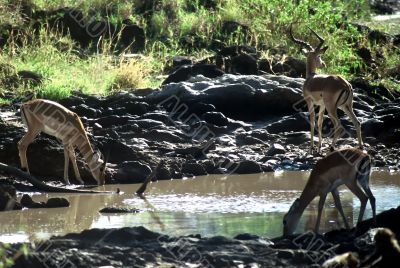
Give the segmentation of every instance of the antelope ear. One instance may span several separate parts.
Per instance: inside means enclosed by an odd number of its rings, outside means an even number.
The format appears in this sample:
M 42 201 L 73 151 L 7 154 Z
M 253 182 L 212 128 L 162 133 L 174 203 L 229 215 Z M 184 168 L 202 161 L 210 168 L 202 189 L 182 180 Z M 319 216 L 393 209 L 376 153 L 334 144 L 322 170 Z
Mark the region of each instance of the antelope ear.
M 326 46 L 321 49 L 320 50 L 320 54 L 324 54 L 328 48 L 328 46 Z
M 306 56 L 308 55 L 309 51 L 307 49 L 303 48 L 302 50 L 301 48 L 302 53 Z

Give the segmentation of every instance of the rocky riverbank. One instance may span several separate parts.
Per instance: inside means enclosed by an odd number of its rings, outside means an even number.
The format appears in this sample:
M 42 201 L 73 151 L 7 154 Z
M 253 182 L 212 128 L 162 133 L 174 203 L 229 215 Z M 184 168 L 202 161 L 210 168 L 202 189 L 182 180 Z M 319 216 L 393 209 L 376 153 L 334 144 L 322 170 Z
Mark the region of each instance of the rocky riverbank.
M 90 134 L 90 140 L 109 160 L 107 183 L 129 183 L 142 182 L 163 159 L 164 165 L 157 169 L 155 179 L 167 179 L 210 174 L 229 173 L 245 174 L 278 170 L 309 170 L 321 156 L 308 154 L 310 136 L 308 119 L 301 93 L 303 79 L 269 75 L 261 76 L 243 76 L 226 74 L 214 79 L 196 76 L 184 82 L 166 84 L 162 89 L 145 89 L 103 97 L 88 96 L 78 93 L 60 102 L 81 117 Z M 31 254 L 27 257 L 16 257 L 16 267 L 47 267 L 58 266 L 84 267 L 109 265 L 115 267 L 267 267 L 271 266 L 294 267 L 317 267 L 330 257 L 349 251 L 357 252 L 363 262 L 374 250 L 373 231 L 367 231 L 372 225 L 370 221 L 364 221 L 357 229 L 333 231 L 322 236 L 308 233 L 297 236 L 269 239 L 249 234 L 238 235 L 234 238 L 189 236 L 173 237 L 153 232 L 141 227 L 106 230 L 94 229 L 51 239 L 36 245 L 29 245 Z M 400 102 L 388 92 L 378 96 L 374 87 L 359 79 L 353 81 L 355 112 L 362 124 L 363 138 L 376 167 L 398 170 Z M 43 134 L 28 148 L 28 157 L 32 174 L 53 184 L 62 181 L 64 158 L 62 146 L 56 139 Z M 17 143 L 25 132 L 19 116 L 18 105 L 1 107 L 0 161 L 15 166 L 19 166 Z M 378 218 L 378 227 L 389 227 L 398 235 L 399 208 L 382 213 Z M 351 123 L 340 113 L 341 118 L 348 135 L 340 139 L 339 146 L 356 146 L 355 131 Z M 2 184 L 12 184 L 19 190 L 33 191 L 31 187 L 8 178 Z M 82 161 L 78 161 L 84 181 L 95 183 Z M 20 245 L 14 245 L 7 251 L 9 256 L 19 256 Z M 331 126 L 328 118 L 324 124 L 324 135 L 329 136 Z M 325 138 L 323 153 L 328 152 L 329 138 Z
M 55 237 L 40 243 L 28 245 L 30 254 L 26 257 L 19 255 L 21 244 L 16 244 L 6 251 L 9 256 L 15 256 L 15 267 L 140 267 L 284 267 L 318 267 L 326 261 L 338 254 L 353 252 L 358 254 L 360 263 L 365 263 L 374 253 L 376 246 L 374 240 L 375 232 L 380 229 L 369 229 L 373 227 L 388 227 L 399 237 L 400 231 L 400 207 L 379 214 L 377 218 L 377 225 L 373 226 L 371 220 L 361 222 L 357 227 L 350 230 L 338 230 L 329 232 L 323 235 L 317 235 L 311 232 L 293 236 L 270 239 L 250 234 L 240 234 L 233 238 L 229 238 L 221 236 L 209 237 L 202 237 L 198 235 L 175 237 L 153 232 L 142 227 L 135 227 L 116 229 L 93 229 L 84 231 L 78 234 L 70 234 L 60 237 Z M 381 243 L 390 251 L 390 246 L 386 242 Z M 376 261 L 382 254 L 378 254 L 371 259 Z
M 207 78 L 201 75 L 184 82 L 166 84 L 160 89 L 145 89 L 112 95 L 107 97 L 86 96 L 78 93 L 59 102 L 79 115 L 87 128 L 93 145 L 108 157 L 109 164 L 106 183 L 141 183 L 162 159 L 164 165 L 157 170 L 155 178 L 159 180 L 211 174 L 232 173 L 242 174 L 264 172 L 279 170 L 309 170 L 321 156 L 308 154 L 310 140 L 308 116 L 301 94 L 303 79 L 272 75 L 258 76 L 244 76 L 227 74 L 214 79 Z M 388 92 L 381 90 L 381 95 L 376 95 L 376 88 L 359 79 L 353 81 L 354 92 L 354 110 L 362 124 L 362 133 L 368 152 L 373 156 L 375 167 L 398 170 L 399 148 L 400 101 Z M 64 156 L 61 144 L 54 138 L 42 134 L 28 147 L 28 158 L 31 172 L 38 177 L 52 181 L 62 181 L 63 176 Z M 17 105 L 11 106 L 1 106 L 0 161 L 18 167 L 19 163 L 17 143 L 25 133 Z M 354 127 L 340 110 L 339 115 L 347 132 L 339 142 L 339 146 L 357 146 Z M 89 183 L 95 183 L 82 161 L 78 161 L 82 177 Z M 324 135 L 329 137 L 332 129 L 330 121 L 326 115 L 323 131 Z M 330 139 L 325 137 L 323 147 L 323 155 L 327 152 Z M 76 183 L 70 170 L 71 181 Z

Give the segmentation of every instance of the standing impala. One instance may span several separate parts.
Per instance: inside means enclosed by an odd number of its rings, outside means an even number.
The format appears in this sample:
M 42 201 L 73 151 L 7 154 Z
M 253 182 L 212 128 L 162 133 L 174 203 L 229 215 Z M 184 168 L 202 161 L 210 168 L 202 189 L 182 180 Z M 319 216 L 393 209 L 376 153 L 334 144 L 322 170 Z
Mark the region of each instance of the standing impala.
M 335 205 L 344 221 L 346 228 L 350 228 L 343 211 L 337 186 L 344 184 L 357 196 L 361 203 L 358 222 L 362 221 L 368 199 L 369 199 L 372 209 L 374 222 L 376 217 L 375 199 L 369 187 L 369 180 L 371 168 L 371 160 L 369 155 L 360 149 L 354 148 L 350 148 L 332 152 L 322 159 L 317 162 L 300 197 L 296 199 L 283 219 L 283 234 L 288 235 L 294 232 L 305 209 L 316 196 L 320 196 L 319 200 L 317 220 L 315 227 L 315 232 L 318 232 L 320 223 L 321 215 L 326 198 L 329 192 L 333 196 Z
M 93 150 L 84 127 L 78 115 L 69 110 L 63 106 L 55 102 L 41 99 L 37 99 L 24 103 L 21 107 L 21 116 L 24 123 L 27 127 L 28 131 L 18 143 L 18 147 L 21 164 L 21 168 L 26 169 L 29 174 L 29 169 L 26 155 L 27 147 L 37 136 L 41 132 L 55 137 L 61 140 L 63 144 L 65 161 L 64 166 L 64 179 L 66 184 L 70 184 L 68 174 L 69 161 L 72 161 L 74 171 L 77 180 L 83 184 L 78 168 L 74 149 L 77 148 L 85 160 L 93 176 L 99 185 L 104 185 L 105 168 L 106 164 L 100 157 L 101 154 Z
M 306 79 L 303 88 L 303 95 L 306 102 L 310 114 L 311 136 L 311 142 L 310 153 L 313 153 L 314 139 L 315 113 L 314 105 L 320 106 L 318 118 L 318 134 L 319 138 L 318 147 L 318 152 L 320 152 L 322 140 L 322 130 L 323 116 L 326 109 L 331 120 L 334 126 L 334 135 L 330 149 L 333 149 L 338 138 L 342 134 L 343 128 L 337 115 L 338 108 L 344 111 L 350 118 L 356 129 L 359 146 L 363 148 L 361 133 L 361 126 L 353 111 L 353 92 L 351 84 L 342 77 L 337 75 L 322 75 L 316 74 L 316 68 L 326 67 L 320 56 L 327 50 L 327 46 L 323 47 L 324 39 L 317 34 L 314 30 L 310 29 L 313 34 L 318 38 L 319 44 L 315 49 L 307 42 L 297 39 L 293 36 L 291 24 L 289 33 L 291 38 L 295 43 L 299 44 L 307 49 Z

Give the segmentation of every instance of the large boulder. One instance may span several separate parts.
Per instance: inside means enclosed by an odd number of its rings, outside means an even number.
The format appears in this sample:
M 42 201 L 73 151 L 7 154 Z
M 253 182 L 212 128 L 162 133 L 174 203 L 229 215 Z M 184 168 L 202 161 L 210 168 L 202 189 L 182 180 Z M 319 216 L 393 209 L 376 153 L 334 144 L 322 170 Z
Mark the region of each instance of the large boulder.
M 154 103 L 165 108 L 169 111 L 176 112 L 181 105 L 187 103 L 200 102 L 213 105 L 218 111 L 231 118 L 242 120 L 253 120 L 262 119 L 266 116 L 292 114 L 296 112 L 296 105 L 302 101 L 302 89 L 303 79 L 269 75 L 263 76 L 247 76 L 227 74 L 212 80 L 200 76 L 193 82 L 184 82 L 168 84 L 163 87 L 161 91 L 151 93 L 147 97 L 147 101 Z
M 192 77 L 199 75 L 202 75 L 209 78 L 215 78 L 224 74 L 225 73 L 216 66 L 217 65 L 205 64 L 199 64 L 195 65 L 185 65 L 181 66 L 178 68 L 164 80 L 162 84 L 165 85 L 171 83 L 176 83 L 188 80 Z
M 6 211 L 15 209 L 18 207 L 16 197 L 16 190 L 13 186 L 7 185 L 0 185 L 0 211 Z
M 259 173 L 263 171 L 261 167 L 257 162 L 250 160 L 244 160 L 240 162 L 239 162 L 234 172 L 238 174 L 246 174 Z
M 125 161 L 120 165 L 117 173 L 115 177 L 119 183 L 139 183 L 143 182 L 152 171 L 150 167 L 146 164 L 143 163 L 139 161 Z

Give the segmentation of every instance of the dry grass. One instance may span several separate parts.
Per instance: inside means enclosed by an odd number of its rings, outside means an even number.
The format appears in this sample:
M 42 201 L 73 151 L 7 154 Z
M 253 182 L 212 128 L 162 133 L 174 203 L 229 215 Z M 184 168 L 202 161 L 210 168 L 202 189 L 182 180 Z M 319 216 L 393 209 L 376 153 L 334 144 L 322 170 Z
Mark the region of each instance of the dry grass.
M 142 59 L 131 59 L 127 61 L 120 61 L 119 66 L 114 71 L 115 75 L 113 83 L 111 89 L 112 91 L 129 90 L 137 89 L 143 87 L 145 87 L 148 83 L 147 78 L 150 74 L 150 70 Z

